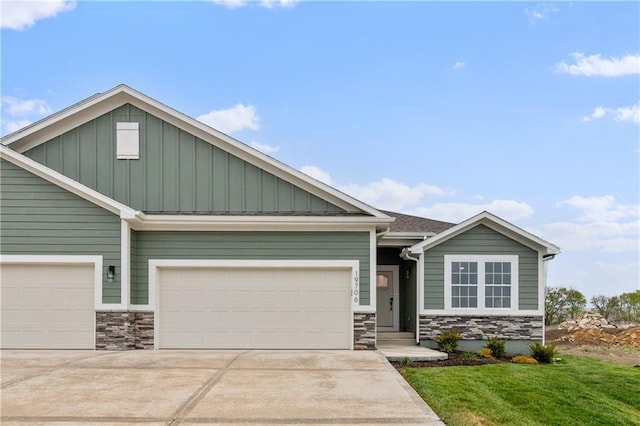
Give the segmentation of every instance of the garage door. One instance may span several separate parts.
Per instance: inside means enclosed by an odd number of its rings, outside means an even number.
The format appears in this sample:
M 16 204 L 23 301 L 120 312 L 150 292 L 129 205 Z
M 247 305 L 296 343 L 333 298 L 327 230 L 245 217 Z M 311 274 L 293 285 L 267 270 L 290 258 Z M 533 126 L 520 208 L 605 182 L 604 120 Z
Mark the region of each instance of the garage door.
M 1 348 L 48 349 L 94 349 L 95 329 L 94 292 L 94 265 L 42 264 L 20 264 L 4 263 L 0 265 L 1 329 Z
M 158 272 L 158 327 L 160 348 L 258 348 L 271 349 L 298 348 L 349 349 L 351 345 L 351 328 L 350 289 L 351 271 L 346 269 L 254 268 L 160 268 Z

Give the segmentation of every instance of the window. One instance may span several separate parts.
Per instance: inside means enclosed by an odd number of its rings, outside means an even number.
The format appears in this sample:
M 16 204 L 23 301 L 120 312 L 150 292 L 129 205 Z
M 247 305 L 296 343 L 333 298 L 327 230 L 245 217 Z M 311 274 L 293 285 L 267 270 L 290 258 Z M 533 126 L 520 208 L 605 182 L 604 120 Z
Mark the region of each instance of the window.
M 511 290 L 511 262 L 485 262 L 485 307 L 490 308 L 510 308 Z
M 481 309 L 489 311 L 494 310 L 517 310 L 518 256 L 510 255 L 445 255 L 445 309 Z
M 452 262 L 451 282 L 452 288 L 452 307 L 477 307 L 477 296 L 478 272 L 477 262 Z

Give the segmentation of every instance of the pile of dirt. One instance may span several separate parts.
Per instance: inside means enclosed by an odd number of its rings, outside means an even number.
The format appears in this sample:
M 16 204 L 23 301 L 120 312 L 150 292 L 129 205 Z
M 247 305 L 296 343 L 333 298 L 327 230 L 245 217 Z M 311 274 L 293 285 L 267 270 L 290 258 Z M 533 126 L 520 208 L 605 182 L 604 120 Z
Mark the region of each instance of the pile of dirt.
M 559 342 L 564 343 L 583 345 L 603 345 L 628 346 L 640 348 L 640 327 L 632 327 L 624 330 L 605 330 L 597 328 L 578 328 L 552 340 Z
M 615 329 L 616 326 L 608 323 L 606 319 L 600 314 L 596 312 L 584 311 L 574 318 L 566 321 L 558 325 L 558 329 L 564 329 L 570 331 L 581 329 Z

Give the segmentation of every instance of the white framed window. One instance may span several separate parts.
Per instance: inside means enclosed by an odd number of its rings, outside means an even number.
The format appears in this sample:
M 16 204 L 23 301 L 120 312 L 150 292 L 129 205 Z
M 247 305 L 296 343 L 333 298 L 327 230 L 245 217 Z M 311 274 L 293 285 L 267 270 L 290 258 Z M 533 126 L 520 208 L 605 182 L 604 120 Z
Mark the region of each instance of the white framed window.
M 479 310 L 491 312 L 510 311 L 518 309 L 518 255 L 444 255 L 444 285 L 445 309 L 462 311 Z
M 139 159 L 139 122 L 117 122 L 116 125 L 117 159 Z

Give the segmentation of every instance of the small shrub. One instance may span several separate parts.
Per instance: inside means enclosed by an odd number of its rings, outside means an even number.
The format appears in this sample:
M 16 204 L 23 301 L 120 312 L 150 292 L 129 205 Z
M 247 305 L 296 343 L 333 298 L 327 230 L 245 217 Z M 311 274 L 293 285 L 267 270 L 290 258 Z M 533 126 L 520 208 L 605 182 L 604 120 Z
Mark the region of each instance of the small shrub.
M 464 352 L 462 355 L 462 359 L 465 360 L 473 360 L 477 358 L 477 356 L 475 353 L 471 352 Z
M 411 363 L 411 359 L 408 357 L 403 357 L 400 361 L 401 366 L 406 366 L 410 364 Z
M 553 362 L 555 351 L 556 344 L 554 343 L 543 345 L 539 343 L 534 343 L 529 346 L 532 357 L 541 363 L 549 363 Z
M 458 346 L 459 341 L 461 337 L 461 332 L 457 330 L 453 329 L 441 333 L 441 334 L 433 339 L 438 345 L 439 349 L 444 352 L 450 353 L 456 350 Z
M 515 363 L 526 364 L 537 364 L 538 362 L 537 360 L 531 357 L 523 355 L 515 355 L 511 360 L 511 362 Z
M 493 356 L 498 357 L 503 357 L 505 354 L 505 340 L 500 339 L 495 336 L 489 338 L 485 347 L 491 349 Z
M 493 353 L 491 349 L 486 347 L 477 352 L 478 356 L 485 358 L 491 358 L 493 357 Z

